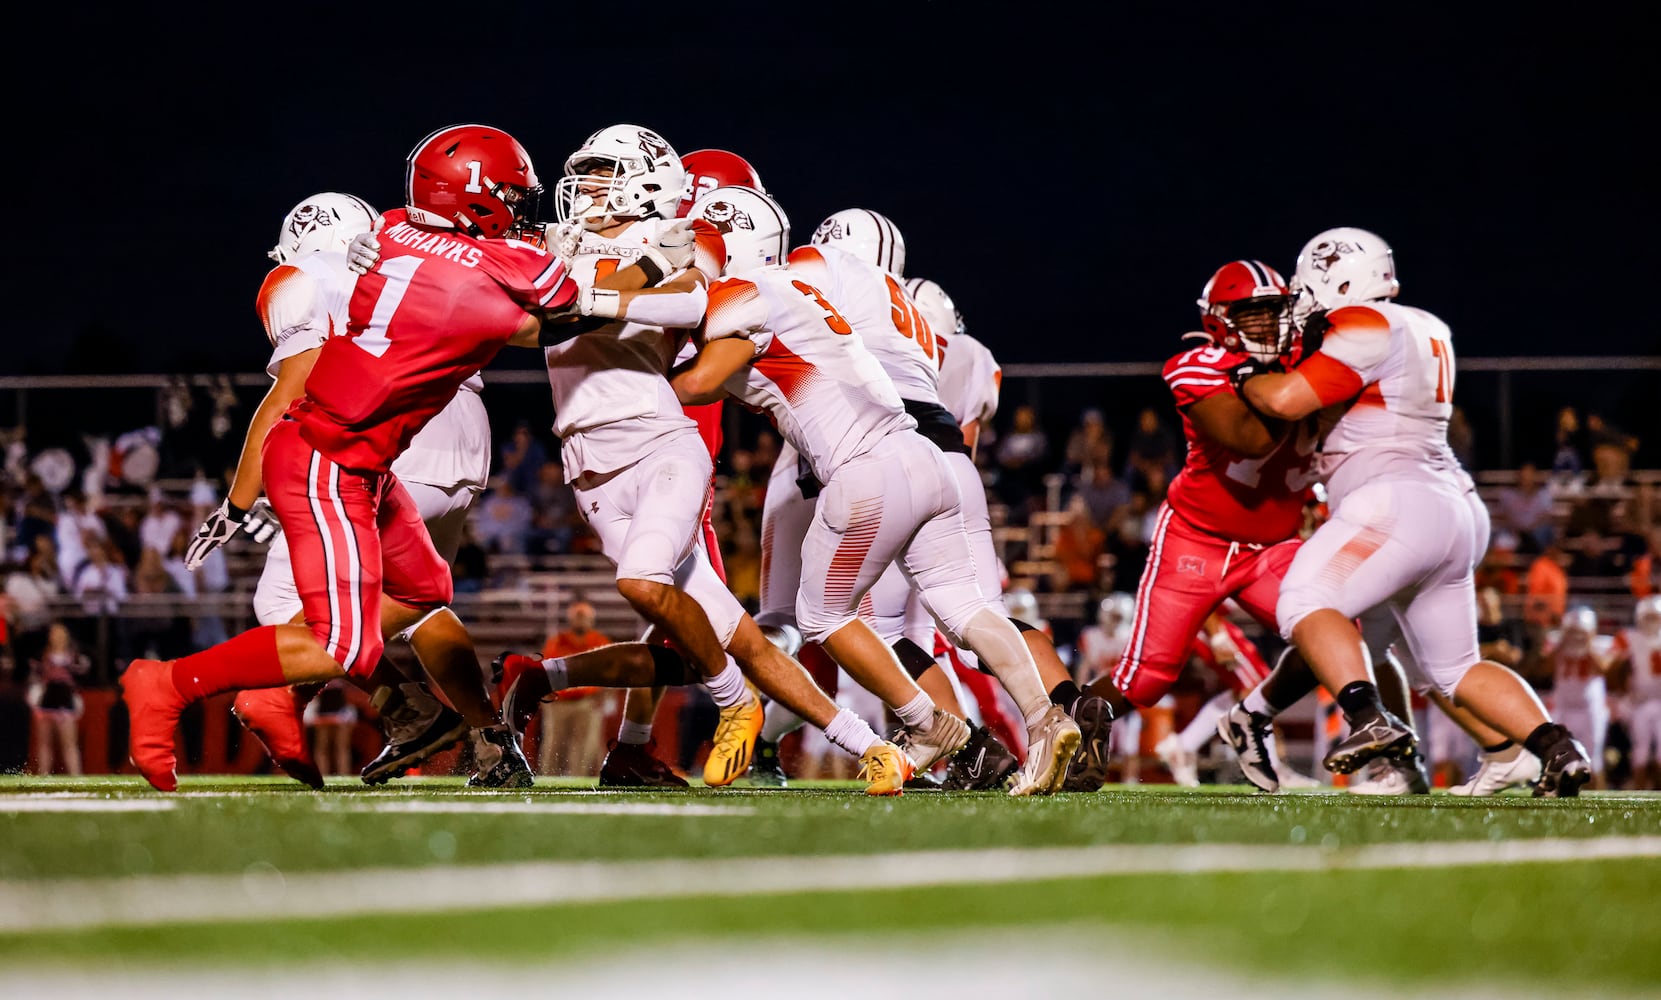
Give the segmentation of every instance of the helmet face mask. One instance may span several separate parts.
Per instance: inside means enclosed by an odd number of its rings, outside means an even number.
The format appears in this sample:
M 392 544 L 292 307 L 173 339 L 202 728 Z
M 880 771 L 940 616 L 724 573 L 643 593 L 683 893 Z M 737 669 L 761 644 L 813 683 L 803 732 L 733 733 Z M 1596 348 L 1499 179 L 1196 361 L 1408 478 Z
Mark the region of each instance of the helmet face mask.
M 714 189 L 698 199 L 688 213 L 687 218 L 705 220 L 722 233 L 727 253 L 725 274 L 740 275 L 758 268 L 783 264 L 789 252 L 790 224 L 783 211 L 771 197 L 756 189 L 743 186 L 722 186 Z
M 322 192 L 301 200 L 284 218 L 277 242 L 267 255 L 280 265 L 297 256 L 320 251 L 345 251 L 354 236 L 373 230 L 378 214 L 368 203 L 353 195 L 333 192 Z
M 1293 320 L 1300 329 L 1314 316 L 1348 305 L 1395 298 L 1399 291 L 1391 246 L 1371 231 L 1350 227 L 1340 227 L 1322 232 L 1308 242 L 1298 256 L 1291 288 L 1294 297 Z
M 1290 291 L 1277 271 L 1258 260 L 1236 260 L 1222 266 L 1207 283 L 1197 301 L 1204 330 L 1214 341 L 1230 351 L 1249 354 L 1258 360 L 1268 362 L 1283 356 L 1291 350 L 1294 335 Z
M 833 246 L 885 269 L 897 277 L 904 277 L 905 242 L 898 228 L 884 216 L 871 210 L 854 208 L 840 211 L 828 217 L 817 227 L 810 240 L 810 244 Z
M 527 152 L 511 135 L 489 126 L 468 124 L 448 127 L 431 134 L 414 148 L 406 164 L 406 205 L 411 223 L 434 228 L 455 229 L 479 238 L 512 238 L 521 236 L 538 221 L 542 190 Z
M 678 154 L 658 133 L 638 125 L 620 124 L 606 127 L 590 136 L 564 163 L 564 173 L 555 187 L 555 211 L 560 222 L 580 221 L 589 230 L 605 229 L 627 219 L 676 218 L 685 186 L 685 172 Z

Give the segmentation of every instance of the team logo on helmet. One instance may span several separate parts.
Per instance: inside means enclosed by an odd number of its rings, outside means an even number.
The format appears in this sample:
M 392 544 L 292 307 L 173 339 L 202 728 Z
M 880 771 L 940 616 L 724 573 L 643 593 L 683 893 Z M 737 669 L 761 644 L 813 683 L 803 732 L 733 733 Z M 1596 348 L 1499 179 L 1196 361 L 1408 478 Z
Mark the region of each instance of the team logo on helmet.
M 729 233 L 736 229 L 754 231 L 756 227 L 752 217 L 733 203 L 724 199 L 711 202 L 701 212 L 701 217 L 713 225 L 724 234 Z
M 671 148 L 663 138 L 655 133 L 641 128 L 637 133 L 640 149 L 653 159 L 664 157 L 670 154 Z
M 833 216 L 824 220 L 816 229 L 810 242 L 817 244 L 839 239 L 848 238 L 848 234 L 844 231 L 841 220 Z
M 329 212 L 323 207 L 313 204 L 307 204 L 295 209 L 290 222 L 289 229 L 297 238 L 303 236 L 314 226 L 332 226 L 334 221 Z
M 1329 271 L 1332 266 L 1338 263 L 1344 254 L 1354 252 L 1354 248 L 1345 243 L 1325 241 L 1319 244 L 1311 251 L 1311 266 L 1316 270 L 1324 272 Z

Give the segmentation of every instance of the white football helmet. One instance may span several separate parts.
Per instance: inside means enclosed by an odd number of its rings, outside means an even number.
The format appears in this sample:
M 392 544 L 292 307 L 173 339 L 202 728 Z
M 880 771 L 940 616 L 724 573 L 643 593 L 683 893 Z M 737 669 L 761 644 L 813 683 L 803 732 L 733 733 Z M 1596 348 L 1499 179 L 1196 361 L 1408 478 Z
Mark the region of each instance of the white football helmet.
M 1113 592 L 1103 598 L 1099 605 L 1097 621 L 1100 627 L 1109 633 L 1115 633 L 1129 625 L 1134 615 L 1135 605 L 1134 595 L 1126 592 Z
M 1651 638 L 1661 635 L 1661 595 L 1650 595 L 1638 601 L 1634 610 L 1634 623 L 1639 632 Z
M 332 250 L 344 252 L 355 235 L 373 230 L 378 213 L 368 203 L 353 195 L 333 192 L 322 192 L 304 199 L 289 212 L 284 219 L 277 243 L 268 253 L 268 257 L 280 264 L 294 257 L 314 252 Z
M 1290 289 L 1294 299 L 1294 321 L 1301 327 L 1310 315 L 1364 302 L 1395 298 L 1399 290 L 1391 248 L 1382 238 L 1369 231 L 1352 227 L 1339 227 L 1322 232 L 1308 242 L 1298 256 Z
M 905 244 L 900 232 L 889 219 L 874 211 L 855 208 L 840 211 L 828 217 L 817 227 L 809 242 L 814 245 L 831 245 L 885 269 L 897 277 L 903 277 L 905 258 Z
M 684 167 L 674 149 L 656 131 L 633 124 L 616 124 L 597 131 L 566 159 L 555 193 L 556 214 L 561 222 L 580 221 L 590 230 L 603 229 L 623 219 L 648 218 L 674 219 L 677 213 L 685 181 Z
M 689 210 L 687 218 L 704 220 L 716 227 L 722 234 L 727 254 L 725 273 L 738 275 L 758 268 L 783 264 L 789 251 L 790 225 L 783 211 L 771 197 L 757 189 L 744 186 L 723 186 L 712 190 L 698 199 Z
M 1004 604 L 1010 618 L 1035 627 L 1040 627 L 1044 624 L 1035 595 L 1030 590 L 1023 588 L 1014 588 L 1004 592 Z
M 933 332 L 939 334 L 962 333 L 965 328 L 962 316 L 951 299 L 937 283 L 929 279 L 915 277 L 906 280 L 905 284 L 919 311 Z

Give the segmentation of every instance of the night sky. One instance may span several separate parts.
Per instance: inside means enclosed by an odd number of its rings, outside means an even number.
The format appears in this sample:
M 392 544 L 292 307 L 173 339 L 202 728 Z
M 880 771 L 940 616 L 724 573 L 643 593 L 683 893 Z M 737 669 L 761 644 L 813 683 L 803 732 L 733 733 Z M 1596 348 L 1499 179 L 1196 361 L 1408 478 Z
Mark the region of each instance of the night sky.
M 8 80 L 12 235 L 6 242 L 8 330 L 0 373 L 258 371 L 268 351 L 252 305 L 283 214 L 314 190 L 349 190 L 385 210 L 401 204 L 404 157 L 432 129 L 467 120 L 500 126 L 522 139 L 550 190 L 565 156 L 596 128 L 625 120 L 657 128 L 679 151 L 722 146 L 748 157 L 792 219 L 796 244 L 828 213 L 856 205 L 887 213 L 907 236 L 909 274 L 937 279 L 1003 362 L 1160 361 L 1197 322 L 1194 300 L 1211 271 L 1234 256 L 1260 257 L 1287 273 L 1306 238 L 1335 224 L 1369 227 L 1394 244 L 1405 300 L 1449 321 L 1462 356 L 1659 353 L 1654 286 L 1656 74 L 1635 14 L 1523 14 L 1517 5 L 1443 16 L 1393 4 L 1267 5 L 1100 5 L 1090 26 L 1049 5 L 823 4 L 788 15 L 730 6 L 699 29 L 689 5 L 465 5 L 392 9 L 268 5 L 204 18 L 68 15 L 53 28 L 49 75 Z

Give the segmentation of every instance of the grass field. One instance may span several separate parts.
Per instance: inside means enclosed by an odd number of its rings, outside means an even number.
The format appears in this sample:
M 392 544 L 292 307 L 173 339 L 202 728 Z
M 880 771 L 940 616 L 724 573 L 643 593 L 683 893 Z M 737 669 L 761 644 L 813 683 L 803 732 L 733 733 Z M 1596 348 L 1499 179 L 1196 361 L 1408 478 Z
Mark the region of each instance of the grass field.
M 471 793 L 453 779 L 410 779 L 376 791 L 345 781 L 313 794 L 283 780 L 185 778 L 177 796 L 156 795 L 135 778 L 67 780 L 0 778 L 0 995 L 293 995 L 299 985 L 393 996 L 589 990 L 599 995 L 1024 996 L 1081 990 L 1112 996 L 1331 996 L 1534 996 L 1654 995 L 1661 971 L 1661 797 L 1607 794 L 1569 800 L 1354 797 L 1335 792 L 1262 797 L 1237 786 L 1193 791 L 1153 785 L 1028 801 L 992 794 L 909 793 L 899 800 L 870 800 L 847 786 L 610 794 L 546 781 L 526 793 Z

